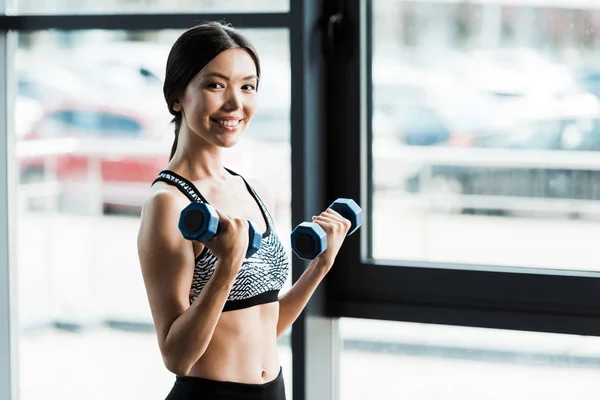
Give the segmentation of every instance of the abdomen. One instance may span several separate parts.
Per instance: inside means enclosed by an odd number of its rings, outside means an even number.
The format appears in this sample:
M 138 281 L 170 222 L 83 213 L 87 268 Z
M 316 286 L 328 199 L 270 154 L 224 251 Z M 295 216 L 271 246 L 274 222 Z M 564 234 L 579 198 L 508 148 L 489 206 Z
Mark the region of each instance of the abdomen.
M 191 370 L 189 375 L 216 380 L 260 384 L 276 378 L 280 368 L 276 333 L 279 310 L 279 302 L 273 302 L 244 309 L 226 312 L 222 313 L 208 348 Z

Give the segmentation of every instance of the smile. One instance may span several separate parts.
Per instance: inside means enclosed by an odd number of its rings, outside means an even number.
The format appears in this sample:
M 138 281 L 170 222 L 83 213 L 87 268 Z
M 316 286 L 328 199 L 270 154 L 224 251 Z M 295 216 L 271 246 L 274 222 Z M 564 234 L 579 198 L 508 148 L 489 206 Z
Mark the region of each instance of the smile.
M 237 127 L 241 122 L 243 120 L 224 120 L 210 119 L 214 122 L 218 124 L 226 127 L 233 128 Z

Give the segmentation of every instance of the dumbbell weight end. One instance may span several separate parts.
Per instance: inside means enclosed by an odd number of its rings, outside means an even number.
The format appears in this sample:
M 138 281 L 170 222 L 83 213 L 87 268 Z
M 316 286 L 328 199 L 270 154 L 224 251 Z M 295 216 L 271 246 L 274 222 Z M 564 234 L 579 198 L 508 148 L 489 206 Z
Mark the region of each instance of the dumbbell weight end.
M 249 240 L 248 249 L 246 253 L 246 258 L 250 258 L 253 255 L 259 250 L 261 243 L 262 239 L 262 235 L 258 231 L 254 223 L 248 220 L 249 228 Z
M 327 237 L 326 233 L 321 226 L 316 223 L 310 222 L 301 222 L 292 232 L 290 238 L 293 252 L 300 258 L 310 260 L 311 260 L 317 257 L 327 249 Z
M 362 210 L 361 208 L 354 200 L 346 198 L 337 198 L 329 207 L 351 222 L 351 227 L 346 235 L 348 236 L 352 235 L 357 229 L 361 227 L 363 221 Z

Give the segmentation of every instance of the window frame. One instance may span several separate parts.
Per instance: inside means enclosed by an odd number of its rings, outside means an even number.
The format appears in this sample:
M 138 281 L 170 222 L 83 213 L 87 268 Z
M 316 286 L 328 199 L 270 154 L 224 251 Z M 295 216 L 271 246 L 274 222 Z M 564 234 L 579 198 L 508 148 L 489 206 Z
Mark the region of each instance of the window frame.
M 293 25 L 293 14 L 289 12 L 274 12 L 272 13 L 171 13 L 149 14 L 86 14 L 78 15 L 74 14 L 56 15 L 0 15 L 0 31 L 9 30 L 23 32 L 36 31 L 54 29 L 71 31 L 95 29 L 104 30 L 123 30 L 128 31 L 147 30 L 182 29 L 193 26 L 202 20 L 215 20 L 231 22 L 236 28 L 288 28 Z
M 16 288 L 16 271 L 11 267 L 16 259 L 15 252 L 15 229 L 16 217 L 11 211 L 15 209 L 16 197 L 9 189 L 15 183 L 15 171 L 11 167 L 15 156 L 8 150 L 14 148 L 14 138 L 7 133 L 13 130 L 14 124 L 12 119 L 16 94 L 9 82 L 13 74 L 13 68 L 8 62 L 0 63 L 0 104 L 5 104 L 0 110 L 0 154 L 4 154 L 2 166 L 0 170 L 0 354 L 4 354 L 0 359 L 0 398 L 18 398 L 18 380 L 17 376 L 18 356 L 18 348 L 17 343 L 18 335 L 16 327 L 17 319 Z M 0 29 L 0 54 L 2 59 L 9 60 L 17 47 L 14 35 Z M 0 0 L 0 17 L 1 19 L 5 8 L 5 0 Z
M 592 272 L 523 268 L 513 266 L 495 267 L 480 265 L 445 264 L 419 262 L 393 262 L 373 259 L 372 192 L 371 118 L 373 114 L 371 72 L 371 62 L 373 53 L 372 30 L 373 0 L 347 1 L 336 47 L 335 61 L 329 65 L 329 91 L 338 95 L 338 100 L 329 104 L 332 115 L 344 115 L 328 127 L 329 136 L 326 171 L 326 198 L 328 202 L 340 197 L 349 197 L 357 200 L 364 210 L 365 224 L 355 233 L 346 239 L 334 266 L 326 279 L 326 314 L 332 317 L 362 318 L 505 329 L 588 335 L 600 335 L 600 326 L 597 322 L 600 315 L 600 273 Z M 341 143 L 346 151 L 338 151 Z M 354 86 L 346 82 L 360 82 Z

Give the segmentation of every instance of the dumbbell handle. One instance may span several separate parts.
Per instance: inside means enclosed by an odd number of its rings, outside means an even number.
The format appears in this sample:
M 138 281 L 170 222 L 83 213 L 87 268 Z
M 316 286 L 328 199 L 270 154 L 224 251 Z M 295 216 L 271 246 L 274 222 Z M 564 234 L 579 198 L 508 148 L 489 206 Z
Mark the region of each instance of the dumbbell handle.
M 253 243 L 256 239 L 256 236 L 261 236 L 257 232 L 255 224 L 252 221 L 248 220 L 247 221 L 249 225 L 248 230 L 248 246 L 245 258 L 248 258 L 258 251 L 258 246 L 253 247 Z M 213 237 L 218 236 L 221 231 L 221 223 L 217 224 L 217 229 Z
M 183 235 L 188 239 L 202 242 L 208 240 L 217 235 L 221 232 L 221 224 L 217 215 L 209 204 L 192 204 L 183 210 L 180 217 L 180 229 Z M 258 233 L 254 223 L 248 220 L 248 230 L 249 238 L 248 249 L 246 254 L 246 258 L 250 257 L 259 249 L 262 236 Z M 208 234 L 214 230 L 214 234 Z

